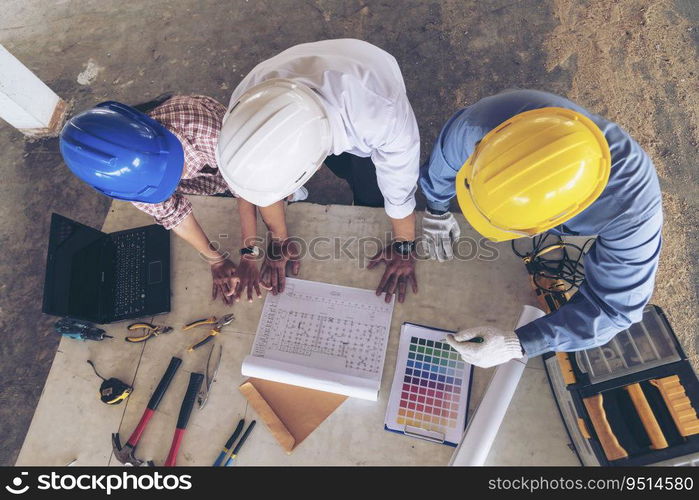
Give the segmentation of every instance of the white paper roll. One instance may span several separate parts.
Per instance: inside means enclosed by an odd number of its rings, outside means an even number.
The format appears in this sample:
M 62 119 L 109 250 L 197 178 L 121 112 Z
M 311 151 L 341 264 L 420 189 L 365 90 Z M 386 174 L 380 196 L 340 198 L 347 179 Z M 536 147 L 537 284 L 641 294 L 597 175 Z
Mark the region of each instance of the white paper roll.
M 484 464 L 503 420 L 526 365 L 527 357 L 517 360 L 513 360 L 498 366 L 481 402 L 467 427 L 461 442 L 451 458 L 450 465 L 459 466 L 480 466 Z M 525 305 L 517 323 L 518 328 L 545 315 L 543 311 L 535 307 Z
M 340 374 L 334 372 L 287 363 L 280 361 L 247 355 L 242 364 L 241 371 L 244 376 L 257 378 L 329 392 L 372 401 L 378 401 L 379 384 L 371 380 Z

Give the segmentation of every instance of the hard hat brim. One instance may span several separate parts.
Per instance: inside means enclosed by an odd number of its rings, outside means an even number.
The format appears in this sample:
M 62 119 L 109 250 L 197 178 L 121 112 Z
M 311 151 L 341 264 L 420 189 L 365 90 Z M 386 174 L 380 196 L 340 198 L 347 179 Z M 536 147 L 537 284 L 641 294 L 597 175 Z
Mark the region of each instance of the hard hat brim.
M 168 149 L 167 161 L 163 178 L 155 193 L 149 198 L 155 201 L 147 201 L 150 203 L 159 203 L 165 201 L 173 195 L 180 182 L 184 168 L 184 152 L 182 144 L 178 138 L 170 131 L 161 125 Z
M 524 236 L 502 230 L 491 224 L 489 220 L 485 218 L 475 204 L 471 196 L 468 186 L 467 172 L 470 167 L 467 161 L 460 169 L 457 174 L 455 184 L 458 204 L 464 216 L 471 226 L 483 236 L 492 241 L 499 242 L 512 240 Z

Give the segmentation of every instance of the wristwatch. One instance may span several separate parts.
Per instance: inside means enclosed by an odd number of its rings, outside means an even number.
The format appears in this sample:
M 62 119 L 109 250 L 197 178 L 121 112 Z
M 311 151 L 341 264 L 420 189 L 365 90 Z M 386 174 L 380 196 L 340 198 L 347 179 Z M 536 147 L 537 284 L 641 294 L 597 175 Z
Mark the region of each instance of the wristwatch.
M 433 209 L 429 207 L 426 207 L 426 210 L 429 214 L 437 216 L 441 216 L 447 213 L 448 211 L 449 210 L 445 210 Z
M 254 257 L 258 257 L 261 253 L 261 249 L 258 246 L 254 245 L 252 246 L 244 247 L 240 249 L 240 252 L 241 256 L 248 255 L 250 255 Z
M 415 241 L 394 241 L 392 245 L 393 250 L 403 255 L 407 255 L 411 253 L 415 248 Z

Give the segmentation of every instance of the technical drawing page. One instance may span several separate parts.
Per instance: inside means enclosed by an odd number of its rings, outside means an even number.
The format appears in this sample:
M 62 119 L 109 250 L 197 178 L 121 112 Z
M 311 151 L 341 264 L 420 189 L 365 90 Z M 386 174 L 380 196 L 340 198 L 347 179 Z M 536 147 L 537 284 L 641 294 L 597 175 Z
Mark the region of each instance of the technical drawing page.
M 285 293 L 277 295 L 267 294 L 251 355 L 257 357 L 379 382 L 382 374 L 394 302 L 387 304 L 372 291 L 317 282 L 287 278 Z

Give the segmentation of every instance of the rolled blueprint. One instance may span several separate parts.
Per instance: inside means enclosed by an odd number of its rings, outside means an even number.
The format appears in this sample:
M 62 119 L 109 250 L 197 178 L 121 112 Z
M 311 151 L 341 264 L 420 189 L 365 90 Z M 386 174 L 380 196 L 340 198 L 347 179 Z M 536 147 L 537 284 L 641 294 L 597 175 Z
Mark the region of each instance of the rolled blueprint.
M 520 359 L 513 360 L 498 366 L 481 402 L 467 427 L 461 442 L 451 458 L 450 465 L 457 466 L 482 466 L 486 460 L 524 370 L 527 360 L 526 356 Z M 535 307 L 525 305 L 518 321 L 516 329 L 545 315 L 543 311 Z

